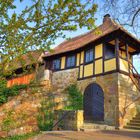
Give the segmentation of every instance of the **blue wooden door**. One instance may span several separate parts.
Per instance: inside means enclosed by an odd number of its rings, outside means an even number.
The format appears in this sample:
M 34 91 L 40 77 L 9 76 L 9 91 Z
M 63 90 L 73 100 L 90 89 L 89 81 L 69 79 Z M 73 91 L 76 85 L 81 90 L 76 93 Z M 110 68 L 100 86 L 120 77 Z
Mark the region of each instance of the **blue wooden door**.
M 103 121 L 104 119 L 104 94 L 102 88 L 98 85 L 94 83 L 92 84 L 90 84 L 86 89 L 84 95 L 84 119 L 87 121 Z

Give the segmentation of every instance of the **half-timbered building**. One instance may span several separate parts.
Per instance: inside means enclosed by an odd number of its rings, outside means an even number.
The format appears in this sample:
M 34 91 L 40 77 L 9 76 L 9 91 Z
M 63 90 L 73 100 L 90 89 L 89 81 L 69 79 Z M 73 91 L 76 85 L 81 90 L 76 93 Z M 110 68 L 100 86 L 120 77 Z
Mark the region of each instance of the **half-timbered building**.
M 84 121 L 93 122 L 101 122 L 105 124 L 111 125 L 117 127 L 124 127 L 137 113 L 137 108 L 140 104 L 140 77 L 137 71 L 134 66 L 133 61 L 133 56 L 140 53 L 140 40 L 137 39 L 120 25 L 111 19 L 108 14 L 104 16 L 102 25 L 91 31 L 87 33 L 73 38 L 69 40 L 62 43 L 56 47 L 52 53 L 47 53 L 43 58 L 45 62 L 45 69 L 50 71 L 51 75 L 51 83 L 55 93 L 59 93 L 60 98 L 64 100 L 64 90 L 69 84 L 76 83 L 83 94 L 84 98 L 84 104 L 83 108 L 84 112 Z

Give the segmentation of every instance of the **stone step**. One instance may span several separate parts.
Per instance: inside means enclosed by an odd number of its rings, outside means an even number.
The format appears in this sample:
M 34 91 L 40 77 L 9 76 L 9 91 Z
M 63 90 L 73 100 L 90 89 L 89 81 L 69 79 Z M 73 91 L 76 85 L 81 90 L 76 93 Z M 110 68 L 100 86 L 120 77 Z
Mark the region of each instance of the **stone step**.
M 123 128 L 129 129 L 133 129 L 140 130 L 140 126 L 136 126 L 132 125 L 134 126 L 128 125 Z
M 140 122 L 136 123 L 138 122 L 131 122 L 126 125 L 136 126 L 140 126 Z
M 140 116 L 140 113 L 139 113 L 137 114 L 136 115 L 136 116 Z
M 88 132 L 91 131 L 100 131 L 100 129 L 90 129 L 80 128 L 80 131 Z
M 97 124 L 91 123 L 93 124 L 85 124 L 82 126 L 80 130 L 83 131 L 87 131 L 92 130 L 90 131 L 95 130 L 115 130 L 115 128 L 116 127 L 102 124 Z
M 133 119 L 139 119 L 140 121 L 140 116 L 137 116 L 133 117 Z
M 140 123 L 140 120 L 138 119 L 134 119 L 129 122 L 132 123 L 130 122 L 134 123 Z

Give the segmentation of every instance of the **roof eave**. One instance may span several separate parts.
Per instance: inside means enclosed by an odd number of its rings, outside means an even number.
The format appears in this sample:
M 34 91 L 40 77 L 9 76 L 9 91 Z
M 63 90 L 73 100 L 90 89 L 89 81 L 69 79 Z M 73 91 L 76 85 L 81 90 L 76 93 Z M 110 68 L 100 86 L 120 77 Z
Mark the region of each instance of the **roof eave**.
M 94 42 L 106 36 L 119 30 L 119 29 L 120 28 L 116 29 L 106 34 L 100 36 L 94 40 L 91 41 L 86 43 L 86 44 L 81 45 L 80 47 L 72 50 L 61 52 L 55 54 L 45 55 L 44 54 L 43 59 L 57 55 L 59 55 L 63 54 L 77 50 L 84 48 L 86 45 L 92 42 Z

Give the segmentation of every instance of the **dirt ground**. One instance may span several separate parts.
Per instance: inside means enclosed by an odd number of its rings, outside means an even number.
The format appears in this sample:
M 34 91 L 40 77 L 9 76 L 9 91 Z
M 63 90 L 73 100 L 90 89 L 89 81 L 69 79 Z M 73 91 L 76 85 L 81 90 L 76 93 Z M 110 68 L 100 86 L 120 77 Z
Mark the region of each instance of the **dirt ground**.
M 44 132 L 44 133 L 37 136 L 29 140 L 140 140 L 140 131 L 126 131 L 128 130 L 122 131 L 122 130 L 120 131 L 91 131 L 85 132 L 79 131 L 81 132 L 73 131 L 60 131 Z

